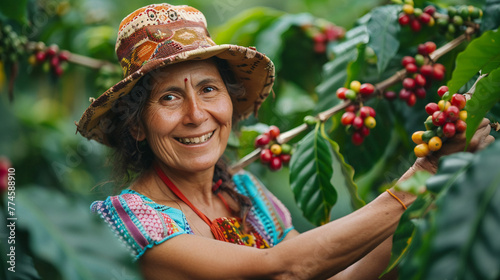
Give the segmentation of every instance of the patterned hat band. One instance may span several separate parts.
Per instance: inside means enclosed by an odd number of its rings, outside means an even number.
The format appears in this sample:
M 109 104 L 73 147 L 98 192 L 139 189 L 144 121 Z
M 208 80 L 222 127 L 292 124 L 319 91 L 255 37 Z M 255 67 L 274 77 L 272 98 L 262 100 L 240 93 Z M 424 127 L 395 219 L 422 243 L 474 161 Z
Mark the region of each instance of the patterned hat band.
M 124 21 L 131 18 L 132 20 L 130 24 L 121 26 L 116 46 L 116 52 L 122 68 L 125 77 L 138 70 L 145 64 L 155 59 L 169 57 L 183 52 L 200 48 L 204 48 L 216 45 L 210 37 L 203 14 L 195 9 L 185 6 L 169 6 L 162 5 L 158 6 L 151 6 L 138 10 L 143 12 L 136 12 L 128 16 Z

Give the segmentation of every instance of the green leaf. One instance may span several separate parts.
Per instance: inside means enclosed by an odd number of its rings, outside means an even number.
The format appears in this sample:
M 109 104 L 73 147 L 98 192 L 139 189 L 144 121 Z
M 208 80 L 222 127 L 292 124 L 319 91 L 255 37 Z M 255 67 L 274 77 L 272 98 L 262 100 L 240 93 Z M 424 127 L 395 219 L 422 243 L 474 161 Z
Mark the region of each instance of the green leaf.
M 15 20 L 22 24 L 26 24 L 27 22 L 27 0 L 21 0 L 17 1 L 3 1 L 1 5 L 0 6 L 0 13 L 7 17 L 8 18 Z
M 299 143 L 290 163 L 290 181 L 291 187 L 298 205 L 305 217 L 315 225 L 319 225 L 327 223 L 330 219 L 330 211 L 337 200 L 337 193 L 331 182 L 331 177 L 333 172 L 332 163 L 332 151 L 327 140 L 322 137 L 320 129 L 324 124 L 318 123 L 315 129 L 306 135 Z
M 482 9 L 484 13 L 482 19 L 481 17 L 480 29 L 481 33 L 482 33 L 488 30 L 492 30 L 497 29 L 500 25 L 500 17 L 498 16 L 500 13 L 500 2 L 499 2 L 495 0 L 486 0 L 486 4 L 484 5 Z
M 498 68 L 500 65 L 500 32 L 496 31 L 487 31 L 478 38 L 472 40 L 465 50 L 457 56 L 456 63 L 456 67 L 452 73 L 452 77 L 447 83 L 450 93 L 455 93 L 475 75 L 482 69 L 491 70 Z M 488 73 L 483 71 L 483 74 Z
M 465 109 L 468 112 L 466 121 L 467 125 L 466 133 L 467 145 L 468 145 L 482 120 L 495 104 L 500 101 L 500 68 L 493 71 L 486 77 L 477 82 L 475 91 L 470 100 L 467 101 Z
M 472 156 L 468 156 L 468 161 L 460 154 L 444 157 L 442 165 L 449 161 L 458 161 L 458 163 L 449 164 L 445 170 L 441 170 L 441 164 L 437 175 L 449 178 L 443 183 L 449 186 L 444 193 L 440 193 L 432 213 L 432 218 L 428 219 L 432 228 L 421 235 L 427 245 L 422 247 L 418 254 L 409 255 L 412 263 L 418 267 L 418 276 L 413 270 L 410 274 L 405 265 L 401 265 L 400 270 L 402 279 L 499 279 L 500 275 L 500 244 L 497 239 L 500 231 L 500 174 L 498 170 L 498 155 L 500 151 L 500 141 L 496 141 L 485 149 Z M 407 277 L 415 274 L 415 278 Z
M 360 197 L 358 192 L 358 188 L 353 178 L 354 176 L 354 169 L 350 165 L 345 162 L 344 157 L 340 152 L 340 149 L 338 143 L 329 138 L 326 134 L 322 126 L 321 134 L 324 139 L 328 140 L 332 148 L 333 154 L 332 162 L 333 174 L 332 181 L 335 188 L 336 189 L 342 188 L 347 189 L 350 196 L 351 205 L 355 210 L 360 208 L 366 204 Z
M 266 29 L 258 35 L 256 40 L 258 49 L 269 57 L 273 60 L 277 69 L 281 69 L 281 61 L 277 59 L 282 51 L 286 46 L 283 42 L 283 37 L 281 36 L 293 26 L 300 26 L 303 24 L 311 24 L 314 22 L 314 18 L 311 14 L 305 13 L 300 14 L 294 14 L 296 15 L 288 14 L 284 15 L 275 21 Z
M 410 192 L 415 194 L 419 194 L 422 190 L 421 187 L 425 186 L 426 181 L 431 177 L 431 173 L 430 173 L 426 171 L 418 171 L 411 177 L 404 181 L 398 183 L 395 187 L 396 189 L 401 190 L 406 192 Z
M 33 186 L 19 189 L 16 194 L 16 214 L 19 218 L 19 228 L 29 232 L 29 242 L 35 263 L 43 263 L 43 267 L 37 267 L 38 271 L 43 279 L 136 279 L 138 275 L 129 252 L 119 242 L 117 237 L 113 235 L 109 227 L 90 213 L 89 205 L 84 202 L 64 196 L 60 193 L 40 186 Z
M 397 52 L 400 44 L 397 38 L 399 30 L 399 24 L 397 24 L 398 14 L 401 7 L 400 5 L 389 5 L 381 7 L 372 10 L 370 19 L 367 24 L 368 31 L 370 39 L 368 46 L 372 48 L 377 56 L 377 67 L 379 73 L 383 73 L 391 60 Z
M 213 37 L 215 42 L 222 43 L 227 43 L 238 44 L 244 46 L 248 46 L 255 45 L 256 36 L 284 13 L 270 8 L 259 7 L 257 8 L 249 9 L 244 11 L 216 29 Z

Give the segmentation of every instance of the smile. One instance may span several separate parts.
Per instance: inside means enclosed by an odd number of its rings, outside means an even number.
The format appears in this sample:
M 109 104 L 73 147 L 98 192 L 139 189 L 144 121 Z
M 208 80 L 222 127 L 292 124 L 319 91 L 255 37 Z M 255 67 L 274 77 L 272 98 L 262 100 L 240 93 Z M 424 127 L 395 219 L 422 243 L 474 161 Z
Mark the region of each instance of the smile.
M 213 136 L 214 132 L 214 131 L 211 132 L 206 134 L 199 137 L 183 138 L 174 138 L 181 143 L 190 145 L 191 144 L 201 144 L 206 142 Z

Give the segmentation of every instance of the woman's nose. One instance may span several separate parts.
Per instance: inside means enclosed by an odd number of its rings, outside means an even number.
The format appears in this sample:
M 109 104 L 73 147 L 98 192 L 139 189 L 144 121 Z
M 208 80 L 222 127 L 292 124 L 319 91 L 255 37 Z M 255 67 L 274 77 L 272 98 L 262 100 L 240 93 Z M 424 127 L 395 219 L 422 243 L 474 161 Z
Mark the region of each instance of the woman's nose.
M 203 102 L 196 96 L 192 95 L 186 99 L 185 110 L 184 120 L 183 121 L 184 125 L 193 125 L 197 126 L 201 124 L 208 119 L 206 110 L 204 109 Z

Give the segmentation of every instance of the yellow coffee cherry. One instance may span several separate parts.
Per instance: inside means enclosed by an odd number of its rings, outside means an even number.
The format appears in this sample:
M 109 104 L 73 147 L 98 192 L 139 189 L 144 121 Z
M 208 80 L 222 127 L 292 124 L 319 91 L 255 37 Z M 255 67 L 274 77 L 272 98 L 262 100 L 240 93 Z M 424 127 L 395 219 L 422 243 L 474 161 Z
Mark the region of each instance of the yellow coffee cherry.
M 438 102 L 438 106 L 440 110 L 440 111 L 444 111 L 450 107 L 451 105 L 451 103 L 449 101 L 441 100 Z
M 404 4 L 406 5 L 403 5 L 403 12 L 406 14 L 410 15 L 414 13 L 414 9 L 413 5 L 408 4 Z
M 430 27 L 431 27 L 435 25 L 435 21 L 434 17 L 431 16 L 429 22 L 426 24 Z
M 434 136 L 429 140 L 428 145 L 429 150 L 434 151 L 436 151 L 440 149 L 442 145 L 442 141 L 440 137 L 436 136 Z
M 466 110 L 462 110 L 461 112 L 460 110 L 459 117 L 460 119 L 464 121 L 466 121 L 467 117 L 467 112 Z
M 270 148 L 271 152 L 275 155 L 280 155 L 282 151 L 281 145 L 277 144 L 273 144 Z
M 412 134 L 412 140 L 416 145 L 424 143 L 423 139 L 422 141 L 422 136 L 424 132 L 425 131 L 417 131 Z
M 370 129 L 373 129 L 376 125 L 376 121 L 374 117 L 370 116 L 366 117 L 364 121 L 364 125 Z
M 417 157 L 424 157 L 428 155 L 430 151 L 428 145 L 425 143 L 423 143 L 418 145 L 414 148 L 414 152 Z
M 350 89 L 351 89 L 357 93 L 359 92 L 361 85 L 360 81 L 354 80 L 350 83 Z

